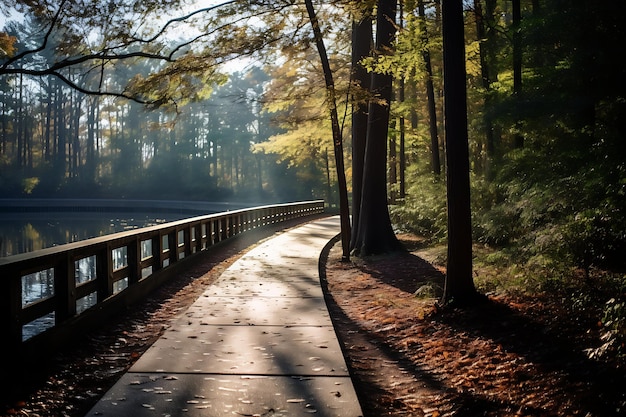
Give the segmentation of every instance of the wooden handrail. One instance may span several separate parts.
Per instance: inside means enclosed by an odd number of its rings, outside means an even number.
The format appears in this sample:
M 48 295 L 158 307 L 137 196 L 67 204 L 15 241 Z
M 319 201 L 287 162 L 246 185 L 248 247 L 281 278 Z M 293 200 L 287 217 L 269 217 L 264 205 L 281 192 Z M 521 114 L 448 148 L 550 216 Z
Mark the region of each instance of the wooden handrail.
M 176 273 L 183 259 L 188 259 L 222 241 L 249 230 L 301 217 L 324 213 L 324 201 L 316 200 L 263 206 L 194 217 L 153 226 L 127 231 L 21 254 L 0 258 L 0 275 L 4 288 L 0 295 L 0 324 L 8 347 L 15 352 L 31 351 L 43 346 L 62 344 L 82 329 L 90 327 L 142 298 Z M 47 280 L 50 291 L 28 298 L 23 292 L 29 279 Z

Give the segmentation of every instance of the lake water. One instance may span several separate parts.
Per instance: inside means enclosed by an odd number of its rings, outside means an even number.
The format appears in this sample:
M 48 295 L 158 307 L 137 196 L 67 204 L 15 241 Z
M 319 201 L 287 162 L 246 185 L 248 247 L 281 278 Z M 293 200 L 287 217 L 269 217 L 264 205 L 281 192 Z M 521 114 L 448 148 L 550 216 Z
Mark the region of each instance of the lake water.
M 4 257 L 101 236 L 122 231 L 160 224 L 193 216 L 192 214 L 170 213 L 104 212 L 51 212 L 43 213 L 32 212 L 28 213 L 0 213 L 0 257 Z
M 193 216 L 188 213 L 154 213 L 120 212 L 28 212 L 22 213 L 6 212 L 0 213 L 0 257 L 4 257 L 91 238 L 128 230 L 160 224 Z M 54 272 L 50 269 L 23 276 L 21 280 L 22 292 L 22 305 L 25 306 L 54 295 Z M 24 325 L 22 329 L 22 339 L 26 340 L 54 326 L 55 320 L 53 312 Z M 75 262 L 77 284 L 95 278 L 95 260 L 90 257 Z M 96 304 L 96 293 L 77 300 L 77 314 Z M 116 292 L 121 290 L 128 284 L 126 279 L 117 282 Z M 114 263 L 119 254 L 114 252 Z
M 252 207 L 260 205 L 254 203 L 194 201 L 140 200 L 90 199 L 0 199 L 0 258 L 110 234 L 127 230 L 155 225 L 191 217 Z

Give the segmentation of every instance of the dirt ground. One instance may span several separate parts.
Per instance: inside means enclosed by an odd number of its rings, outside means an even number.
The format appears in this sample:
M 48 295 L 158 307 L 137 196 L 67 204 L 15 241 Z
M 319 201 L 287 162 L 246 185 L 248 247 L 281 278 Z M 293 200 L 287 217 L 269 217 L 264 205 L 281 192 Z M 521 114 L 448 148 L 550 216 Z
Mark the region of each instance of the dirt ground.
M 354 380 L 365 417 L 392 416 L 577 416 L 592 417 L 626 415 L 626 380 L 623 362 L 614 357 L 601 361 L 590 361 L 582 350 L 598 344 L 598 317 L 571 313 L 557 297 L 489 295 L 485 302 L 473 308 L 463 310 L 437 308 L 436 299 L 443 284 L 444 268 L 425 261 L 414 244 L 415 236 L 401 235 L 407 252 L 342 263 L 339 245 L 333 246 L 325 259 L 322 280 L 332 318 Z M 147 301 L 108 325 L 86 336 L 84 342 L 55 355 L 48 368 L 26 369 L 19 375 L 4 375 L 0 409 L 2 416 L 82 417 L 106 391 L 163 332 L 171 320 L 179 315 L 231 264 L 244 252 L 275 231 L 267 229 L 260 235 L 240 236 L 209 251 L 197 267 L 160 289 Z

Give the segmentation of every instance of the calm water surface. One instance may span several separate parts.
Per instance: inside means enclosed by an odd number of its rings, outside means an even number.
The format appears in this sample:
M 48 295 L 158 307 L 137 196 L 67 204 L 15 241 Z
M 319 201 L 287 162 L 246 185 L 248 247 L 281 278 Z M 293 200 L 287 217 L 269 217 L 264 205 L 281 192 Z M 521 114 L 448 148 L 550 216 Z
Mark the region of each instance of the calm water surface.
M 122 231 L 160 224 L 193 216 L 189 214 L 165 213 L 109 212 L 100 213 L 96 212 L 71 212 L 65 213 L 54 212 L 50 213 L 0 213 L 0 257 L 4 257 L 101 236 Z

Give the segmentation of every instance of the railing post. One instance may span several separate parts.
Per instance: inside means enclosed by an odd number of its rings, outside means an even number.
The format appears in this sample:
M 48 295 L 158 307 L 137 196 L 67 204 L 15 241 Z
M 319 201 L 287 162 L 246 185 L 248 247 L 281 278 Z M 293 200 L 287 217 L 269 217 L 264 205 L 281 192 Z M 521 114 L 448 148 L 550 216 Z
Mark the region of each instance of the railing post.
M 172 230 L 167 235 L 169 251 L 168 252 L 169 262 L 169 266 L 178 261 L 178 233 L 177 229 Z
M 166 268 L 165 262 L 167 259 L 169 263 L 169 236 L 167 232 L 165 233 L 161 232 L 159 235 L 159 250 L 160 268 Z M 166 248 L 166 242 L 168 246 Z
M 207 238 L 208 246 L 212 246 L 215 242 L 215 224 L 214 226 L 215 221 L 210 219 L 207 223 Z
M 131 243 L 127 245 L 127 257 L 128 279 L 128 285 L 130 286 L 138 282 L 141 278 L 141 255 L 140 240 L 136 237 Z
M 182 233 L 182 241 L 180 235 L 178 236 L 179 252 L 179 260 L 183 258 L 187 257 L 190 253 L 191 248 L 190 243 L 191 237 L 189 231 L 190 230 L 189 225 L 186 225 L 178 231 Z M 182 258 L 181 257 L 181 252 L 182 254 Z
M 153 273 L 161 269 L 162 269 L 162 236 L 160 233 L 156 236 L 151 239 L 152 255 L 152 271 Z
M 199 222 L 194 226 L 193 226 L 195 233 L 194 231 L 195 237 L 194 235 L 195 240 L 193 240 L 195 245 L 195 252 L 199 252 L 203 250 L 205 248 L 204 245 L 205 238 L 202 231 L 203 227 L 201 222 Z
M 76 315 L 76 283 L 74 266 L 69 252 L 65 252 L 54 268 L 54 287 L 56 303 L 55 320 L 58 324 Z
M 228 227 L 229 229 L 228 222 L 228 216 L 224 216 L 221 220 L 220 231 L 221 232 L 220 241 L 224 240 L 228 238 Z
M 112 292 L 112 255 L 110 245 L 105 244 L 96 254 L 97 300 L 100 302 L 108 297 Z
M 107 297 L 113 294 L 114 282 L 114 273 L 113 266 L 114 268 L 113 257 L 113 246 L 110 242 L 107 246 L 107 276 L 105 293 Z
M 213 243 L 217 243 L 221 241 L 222 233 L 221 229 L 222 221 L 221 217 L 217 218 L 212 221 L 213 225 Z
M 21 342 L 22 336 L 22 329 L 18 317 L 22 307 L 21 275 L 17 268 L 10 268 L 7 275 L 3 278 L 8 280 L 8 288 L 4 291 L 0 292 L 0 313 L 2 316 L 0 319 L 0 324 L 5 331 L 9 341 L 9 346 L 16 346 Z
M 234 215 L 230 218 L 233 220 L 231 237 L 236 235 L 240 233 L 242 225 L 242 218 L 241 214 L 238 213 Z

